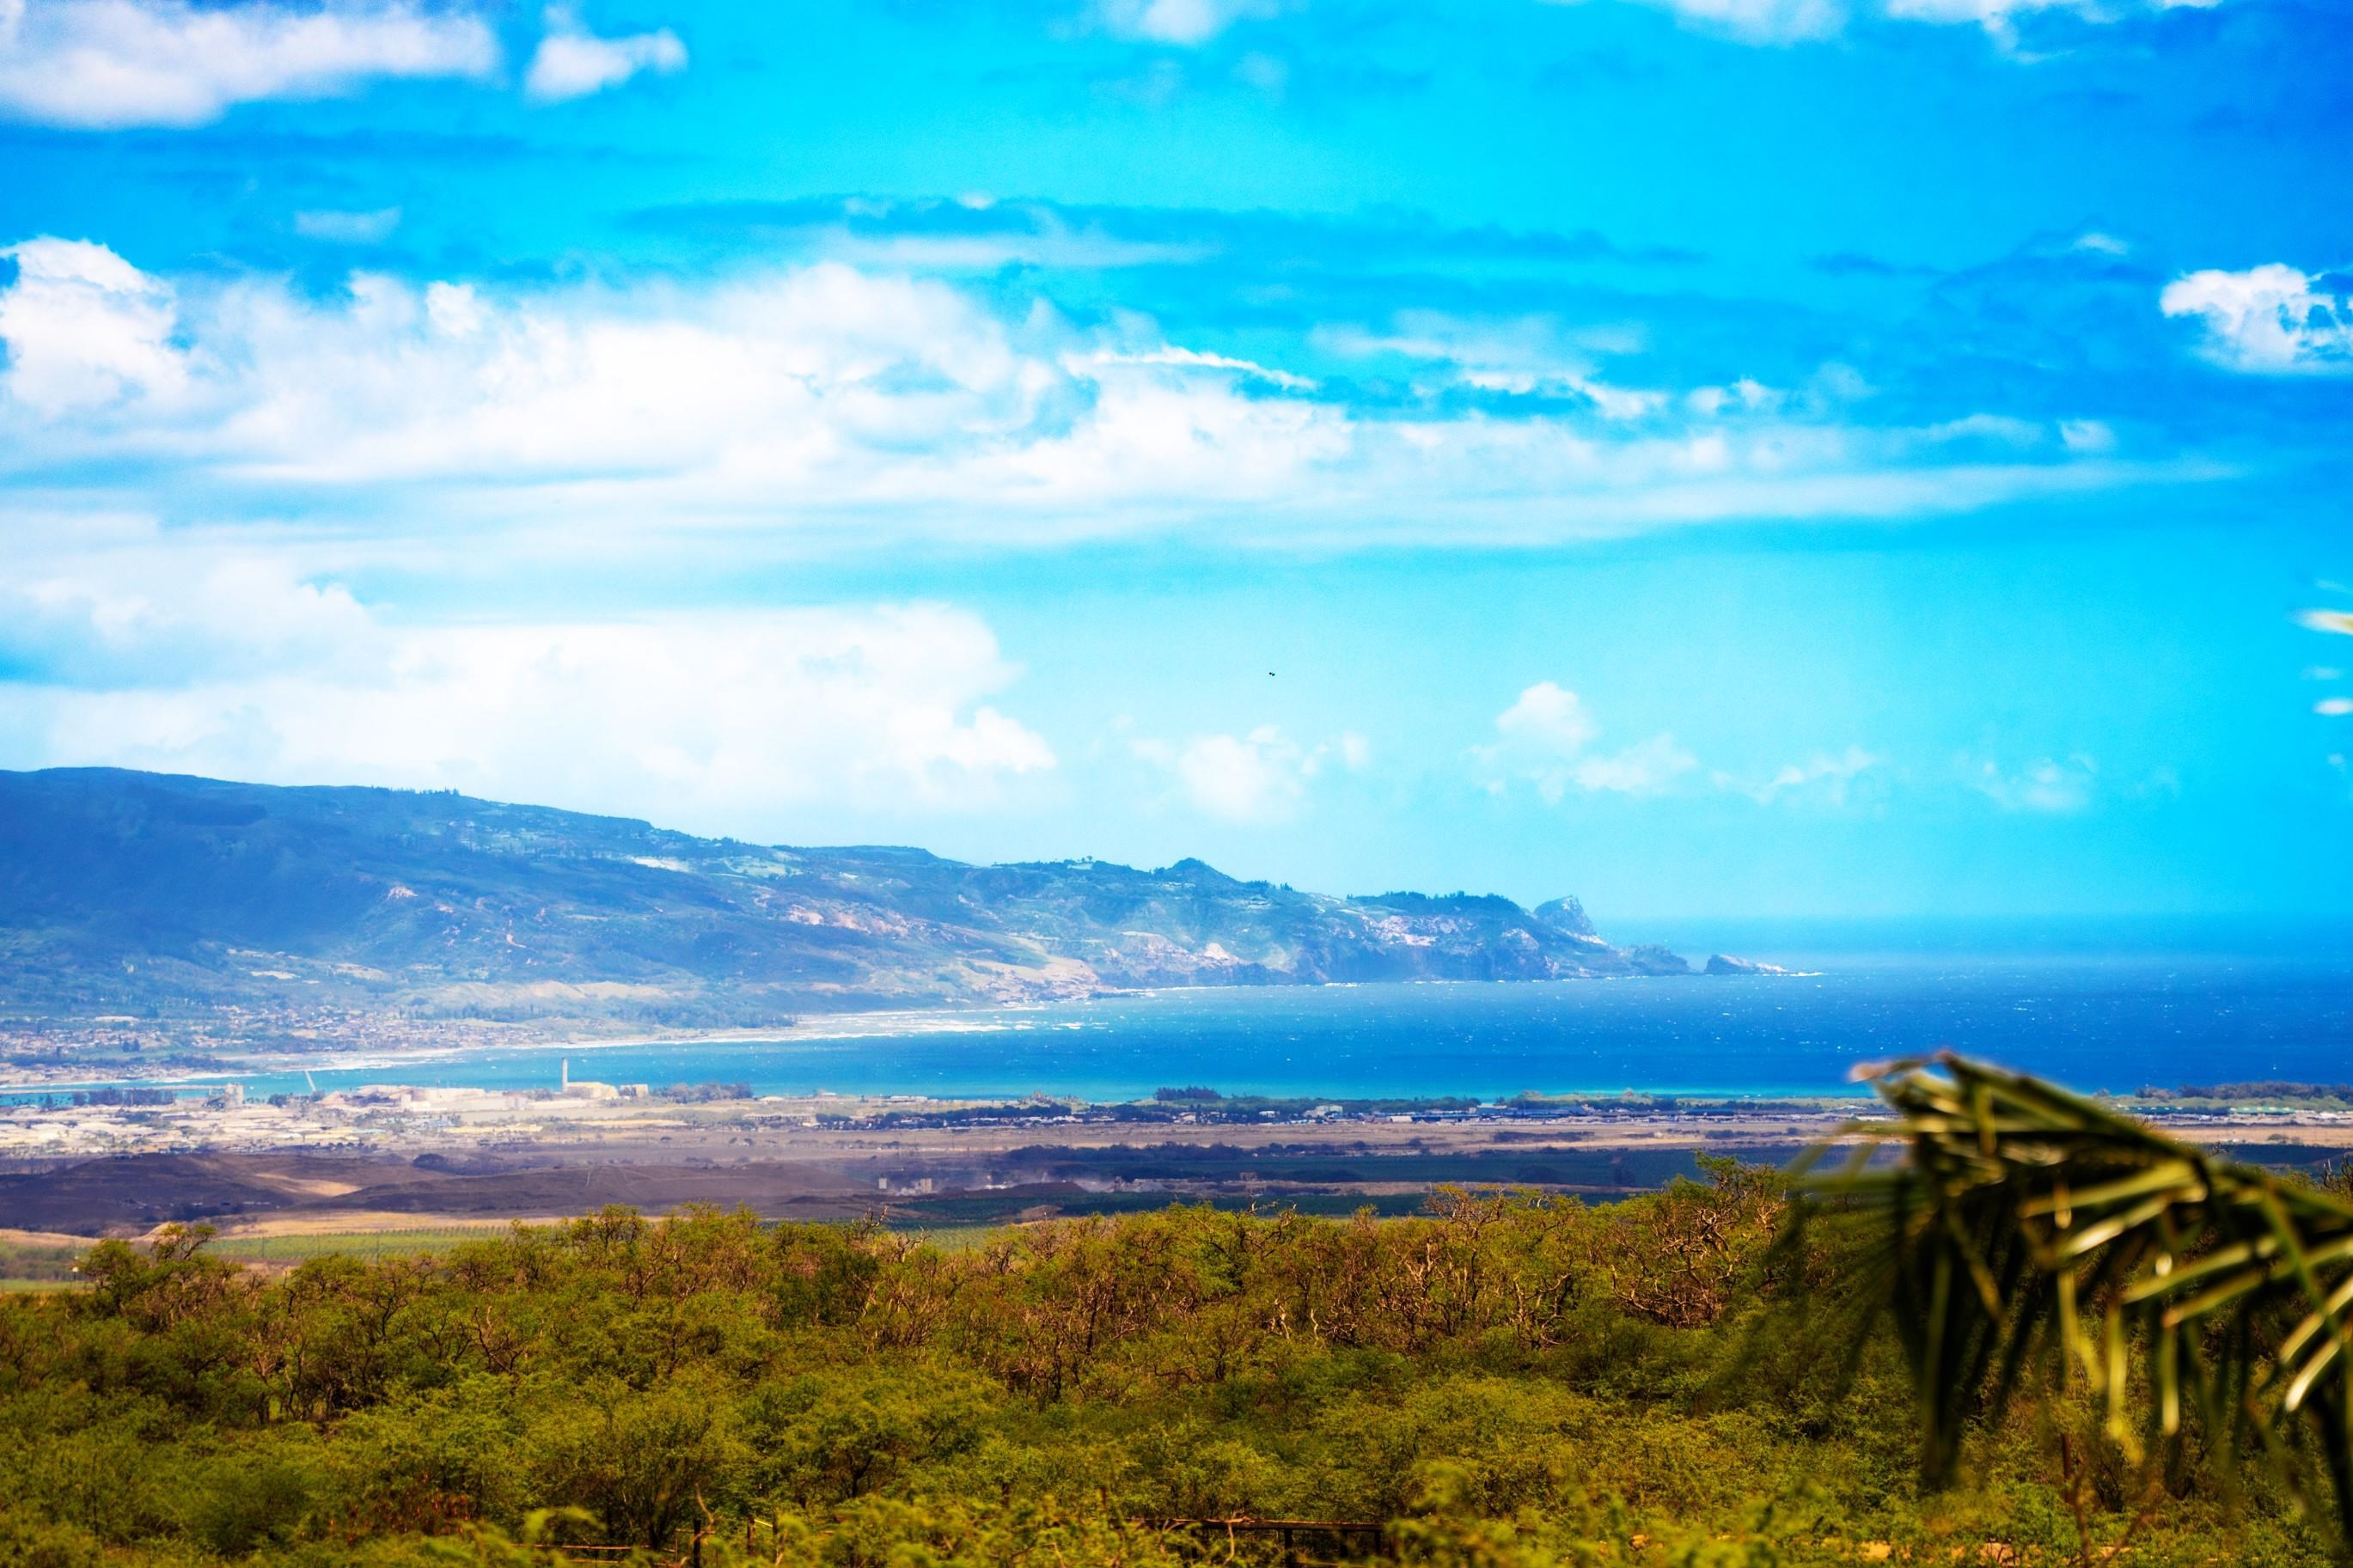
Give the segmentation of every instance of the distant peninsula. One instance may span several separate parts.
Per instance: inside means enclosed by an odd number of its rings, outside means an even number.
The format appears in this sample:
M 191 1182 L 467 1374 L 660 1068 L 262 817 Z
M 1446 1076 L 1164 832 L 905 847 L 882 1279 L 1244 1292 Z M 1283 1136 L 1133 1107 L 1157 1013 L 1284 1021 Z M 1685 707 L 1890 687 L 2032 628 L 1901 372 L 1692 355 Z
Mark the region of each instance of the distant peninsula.
M 1812 977 L 1812 972 L 1799 971 L 1770 963 L 1732 955 L 1715 953 L 1707 959 L 1703 973 L 1711 975 L 1778 976 L 1794 978 Z
M 1095 860 L 972 866 L 902 847 L 784 847 L 694 837 L 628 820 L 428 792 L 363 787 L 281 787 L 110 769 L 0 773 L 0 1036 L 19 1062 L 95 1030 L 153 1049 L 169 1038 L 251 1047 L 392 1047 L 470 1026 L 529 1026 L 531 1035 L 783 1027 L 802 1014 L 1026 1003 L 1145 987 L 1271 985 L 1407 980 L 1495 981 L 1690 973 L 1684 960 L 1660 947 L 1610 945 L 1572 897 L 1525 909 L 1504 897 L 1405 893 L 1338 898 L 1229 877 L 1193 858 L 1148 871 Z

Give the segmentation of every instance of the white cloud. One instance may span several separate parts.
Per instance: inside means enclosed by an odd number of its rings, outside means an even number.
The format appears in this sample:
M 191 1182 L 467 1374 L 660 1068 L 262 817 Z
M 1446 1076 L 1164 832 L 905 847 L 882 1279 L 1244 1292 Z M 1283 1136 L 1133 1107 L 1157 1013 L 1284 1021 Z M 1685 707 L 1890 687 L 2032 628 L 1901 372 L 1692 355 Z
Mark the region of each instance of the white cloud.
M 1846 26 L 1846 9 L 1835 0 L 1655 0 L 1674 11 L 1681 19 L 1701 29 L 1725 34 L 1748 42 L 1785 43 L 1833 37 Z
M 2060 442 L 1980 438 L 2009 425 L 1902 428 L 1855 426 L 1828 393 L 1784 397 L 1757 386 L 1626 409 L 1364 412 L 1285 369 L 1168 341 L 1137 318 L 1080 331 L 1041 302 L 1010 315 L 953 286 L 825 264 L 698 282 L 519 287 L 353 273 L 342 298 L 312 298 L 270 278 L 155 278 L 95 244 L 37 238 L 14 248 L 20 276 L 0 293 L 0 479 L 102 508 L 217 521 L 332 510 L 413 531 L 420 515 L 494 543 L 501 525 L 642 540 L 668 529 L 727 525 L 762 536 L 901 531 L 1035 542 L 1189 528 L 1242 542 L 1548 542 L 1732 517 L 1878 516 L 1957 510 L 2040 491 L 2126 483 L 2154 471 L 2068 453 Z
M 983 808 L 1057 765 L 1047 742 L 990 701 L 1015 679 L 987 625 L 969 613 L 934 605 L 668 614 L 622 620 L 410 626 L 382 624 L 339 585 L 296 582 L 273 566 L 231 560 L 160 599 L 161 579 L 132 590 L 52 580 L 19 591 L 54 625 L 77 621 L 98 659 L 77 683 L 0 683 L 0 727 L 18 764 L 111 764 L 281 782 L 353 782 L 462 789 L 496 797 L 634 814 L 659 800 L 666 819 L 712 828 L 765 822 L 784 832 L 796 810 L 822 807 L 839 814 L 938 813 Z
M 402 220 L 402 209 L 397 205 L 364 211 L 308 210 L 296 213 L 293 222 L 296 232 L 303 237 L 330 243 L 355 245 L 376 245 L 388 238 Z
M 1092 367 L 1121 365 L 1159 365 L 1229 371 L 1283 388 L 1302 391 L 1314 390 L 1314 381 L 1245 359 L 1172 346 L 1163 346 L 1144 352 L 1101 351 L 1077 358 L 1076 365 Z
M 2168 285 L 2159 299 L 2166 316 L 2200 318 L 2206 331 L 2204 351 L 2209 358 L 2229 368 L 2252 373 L 2342 373 L 2353 369 L 2353 300 L 2314 290 L 2316 279 L 2291 267 L 2274 263 L 2240 271 L 2211 269 L 2190 273 Z
M 584 28 L 575 10 L 568 5 L 553 5 L 544 14 L 546 31 L 528 67 L 524 84 L 526 95 L 537 101 L 554 102 L 590 95 L 623 83 L 645 70 L 667 75 L 683 69 L 689 61 L 684 44 L 670 30 L 600 38 Z
M 1098 0 L 1096 14 L 1101 24 L 1117 36 L 1159 43 L 1189 46 L 1208 42 L 1240 20 L 1274 16 L 1282 8 L 1281 0 Z
M 1640 795 L 1661 794 L 1698 766 L 1697 760 L 1675 742 L 1672 735 L 1663 732 L 1611 755 L 1583 758 L 1577 762 L 1569 774 L 1577 787 L 1588 793 L 1606 792 Z
M 2015 771 L 2006 770 L 1994 759 L 1961 759 L 1967 784 L 2006 811 L 2066 816 L 2084 810 L 2094 803 L 2098 786 L 2098 768 L 2094 757 L 2075 752 L 2064 758 L 2047 757 Z
M 1193 804 L 1209 815 L 1231 820 L 1255 820 L 1288 816 L 1298 803 L 1316 768 L 1316 760 L 1271 727 L 1259 727 L 1241 738 L 1218 733 L 1191 741 L 1176 758 L 1176 773 Z
M 83 688 L 184 682 L 195 672 L 243 677 L 294 664 L 311 670 L 364 670 L 390 655 L 384 632 L 343 584 L 303 578 L 284 556 L 253 552 L 193 552 L 167 548 L 149 531 L 134 531 L 121 547 L 29 563 L 0 580 L 0 661 L 37 665 L 55 681 Z
M 1742 785 L 1725 773 L 1715 775 L 1719 786 L 1741 791 L 1763 805 L 1783 802 L 1814 801 L 1832 806 L 1844 806 L 1856 782 L 1863 775 L 1883 766 L 1886 760 L 1856 746 L 1849 746 L 1841 754 L 1819 753 L 1804 762 L 1787 764 L 1761 782 Z
M 2063 445 L 2071 452 L 2095 454 L 2112 451 L 2117 443 L 2113 428 L 2104 422 L 2095 420 L 2065 420 L 2059 423 L 2058 429 Z
M 1544 315 L 1498 321 L 1460 317 L 1435 311 L 1401 311 L 1385 332 L 1353 327 L 1327 328 L 1317 335 L 1324 347 L 1349 356 L 1395 355 L 1440 369 L 1442 384 L 1513 395 L 1585 400 L 1603 418 L 1615 421 L 1637 420 L 1662 410 L 1670 399 L 1661 391 L 1621 388 L 1600 380 L 1595 365 L 1600 353 L 1635 347 L 1639 335 L 1619 327 L 1576 331 Z M 1724 404 L 1720 395 L 1711 403 L 1704 393 L 1696 395 L 1712 415 Z M 1423 392 L 1436 391 L 1439 384 L 1425 384 Z
M 343 93 L 372 79 L 485 78 L 498 70 L 501 53 L 490 26 L 473 14 L 397 0 L 333 0 L 316 5 L 271 3 L 199 5 L 182 0 L 0 0 L 0 111 L 40 122 L 83 128 L 199 124 L 217 118 L 234 104 L 279 98 L 311 98 Z
M 1975 25 L 2007 47 L 2015 45 L 2018 19 L 2033 13 L 2063 11 L 2094 25 L 2116 21 L 2122 15 L 2215 5 L 2219 0 L 1857 0 L 1851 5 L 1842 0 L 1643 0 L 1674 13 L 1688 26 L 1751 44 L 1788 45 L 1837 37 L 1856 15 L 1935 25 Z M 2108 237 L 2094 235 L 2085 237 L 2097 242 Z M 1579 0 L 1550 0 L 1558 5 Z
M 132 267 L 101 245 L 43 237 L 0 251 L 18 268 L 17 281 L 0 294 L 0 337 L 9 351 L 5 389 L 11 399 L 44 418 L 91 409 L 135 395 L 167 400 L 185 386 L 191 371 L 188 356 L 173 341 L 175 325 L 174 293 L 168 285 Z
M 2329 609 L 2312 609 L 2301 613 L 2296 619 L 2308 629 L 2353 637 L 2353 612 Z M 2316 700 L 2312 710 L 2318 715 L 2333 718 L 2353 715 L 2353 698 L 2332 696 Z M 2313 666 L 2302 672 L 2306 679 L 2332 682 L 2341 680 L 2346 673 L 2341 668 L 2331 666 Z
M 1503 739 L 1528 752 L 1565 758 L 1575 756 L 1599 731 L 1578 695 L 1548 679 L 1525 688 L 1493 723 Z
M 1825 362 L 1796 386 L 1775 387 L 1746 376 L 1686 388 L 1627 387 L 1603 374 L 1602 361 L 1643 347 L 1643 330 L 1622 322 L 1573 327 L 1544 314 L 1495 320 L 1410 310 L 1398 313 L 1384 331 L 1353 325 L 1323 327 L 1314 335 L 1320 348 L 1354 358 L 1395 357 L 1413 363 L 1413 390 L 1428 403 L 1464 390 L 1567 403 L 1573 411 L 1546 416 L 1626 447 L 1704 428 L 1709 436 L 1690 445 L 1688 457 L 1704 462 L 1741 448 L 1762 459 L 1767 449 L 1799 458 L 1804 432 L 1836 428 L 1874 391 L 1852 366 Z M 2079 457 L 2103 457 L 2117 446 L 2113 429 L 2094 420 L 2042 422 L 1981 411 L 1905 429 L 1899 438 L 1915 455 L 1941 447 L 1985 454 L 2051 452 Z
M 1547 804 L 1557 804 L 1571 791 L 1644 795 L 1662 793 L 1698 766 L 1697 760 L 1663 732 L 1611 754 L 1596 754 L 1588 749 L 1600 731 L 1578 695 L 1548 679 L 1525 688 L 1495 721 L 1496 742 L 1472 749 L 1490 792 L 1500 794 L 1517 782 L 1531 784 Z
M 1612 752 L 1594 748 L 1602 730 L 1579 695 L 1548 680 L 1526 687 L 1494 721 L 1496 741 L 1472 749 L 1473 759 L 1490 793 L 1502 794 L 1515 784 L 1528 784 L 1547 803 L 1556 804 L 1574 793 L 1654 796 L 1682 788 L 1700 766 L 1698 759 L 1665 731 Z M 1883 765 L 1886 760 L 1854 745 L 1841 753 L 1821 753 L 1758 779 L 1715 769 L 1704 781 L 1710 788 L 1746 795 L 1761 805 L 1810 803 L 1834 807 L 1845 805 L 1858 780 Z
M 1276 725 L 1261 725 L 1241 735 L 1213 733 L 1195 736 L 1180 743 L 1146 736 L 1128 742 L 1134 756 L 1169 775 L 1192 808 L 1215 819 L 1245 824 L 1271 824 L 1290 820 L 1305 802 L 1311 784 L 1336 752 L 1343 766 L 1354 772 L 1368 764 L 1371 751 L 1364 737 L 1350 731 L 1331 742 L 1307 746 L 1289 737 Z
M 2042 12 L 2067 12 L 2088 23 L 2105 23 L 2137 12 L 2209 8 L 2220 0 L 2125 0 L 2120 5 L 2112 0 L 1885 0 L 1886 15 L 1895 18 L 1942 24 L 1976 24 L 2001 43 L 2013 43 L 2018 18 Z M 2103 234 L 2085 235 L 2086 247 L 2121 253 L 2119 243 Z

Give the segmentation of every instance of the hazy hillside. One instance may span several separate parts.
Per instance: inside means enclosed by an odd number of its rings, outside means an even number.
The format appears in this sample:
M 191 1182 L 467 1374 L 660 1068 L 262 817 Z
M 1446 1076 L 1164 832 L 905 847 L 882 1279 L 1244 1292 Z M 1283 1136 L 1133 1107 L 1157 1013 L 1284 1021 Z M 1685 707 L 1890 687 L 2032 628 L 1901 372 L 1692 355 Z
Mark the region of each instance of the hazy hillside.
M 980 1002 L 1156 984 L 1254 984 L 1429 977 L 1511 979 L 1683 971 L 1672 954 L 1609 946 L 1571 899 L 1527 910 L 1502 898 L 1401 894 L 1341 899 L 1234 879 L 1194 860 L 1150 872 L 1096 861 L 974 867 L 904 847 L 786 848 L 695 837 L 630 821 L 435 794 L 366 788 L 282 788 L 109 770 L 0 773 L 0 1012 L 14 1020 L 360 1013 L 416 1017 L 574 1017 L 672 1024 L 765 1023 L 805 1010 Z

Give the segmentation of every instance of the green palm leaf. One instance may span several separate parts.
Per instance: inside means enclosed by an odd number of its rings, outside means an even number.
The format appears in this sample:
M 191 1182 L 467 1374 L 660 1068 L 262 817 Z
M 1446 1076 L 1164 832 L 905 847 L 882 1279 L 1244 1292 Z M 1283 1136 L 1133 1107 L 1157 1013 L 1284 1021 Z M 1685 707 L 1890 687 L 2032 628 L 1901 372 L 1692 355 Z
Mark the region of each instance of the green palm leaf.
M 1895 1118 L 1850 1128 L 1862 1142 L 1841 1173 L 1816 1185 L 1877 1217 L 1885 1305 L 1917 1376 L 1925 1473 L 1938 1485 L 1954 1479 L 1971 1416 L 1996 1420 L 2038 1371 L 2076 1382 L 2102 1404 L 2107 1435 L 2134 1459 L 2182 1446 L 2194 1428 L 2218 1458 L 2253 1447 L 2278 1465 L 2291 1489 L 2316 1457 L 2335 1495 L 2340 1538 L 2353 1501 L 2353 1207 L 2309 1187 L 2169 1140 L 2139 1122 L 2036 1079 L 1945 1054 L 1868 1072 Z M 1874 1149 L 1900 1143 L 1908 1158 L 1893 1166 L 1872 1163 Z

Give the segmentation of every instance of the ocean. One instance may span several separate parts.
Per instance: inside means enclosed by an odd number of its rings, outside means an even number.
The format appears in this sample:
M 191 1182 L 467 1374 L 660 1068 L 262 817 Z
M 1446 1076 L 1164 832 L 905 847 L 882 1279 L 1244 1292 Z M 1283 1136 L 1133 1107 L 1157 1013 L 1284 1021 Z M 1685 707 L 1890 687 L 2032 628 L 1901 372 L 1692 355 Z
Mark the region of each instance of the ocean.
M 2063 952 L 1993 958 L 1950 953 L 1824 955 L 1812 976 L 1173 990 L 1021 1008 L 809 1020 L 770 1039 L 491 1050 L 315 1069 L 321 1089 L 382 1083 L 552 1088 L 567 1056 L 574 1078 L 655 1084 L 742 1082 L 756 1093 L 991 1097 L 1040 1093 L 1106 1101 L 1139 1098 L 1162 1086 L 1201 1085 L 1229 1094 L 1370 1098 L 1638 1091 L 1713 1095 L 1851 1094 L 1857 1065 L 1950 1047 L 2094 1091 L 2255 1080 L 2353 1081 L 2353 954 L 2336 949 L 2285 955 Z M 299 1070 L 239 1074 L 253 1094 L 304 1088 Z

